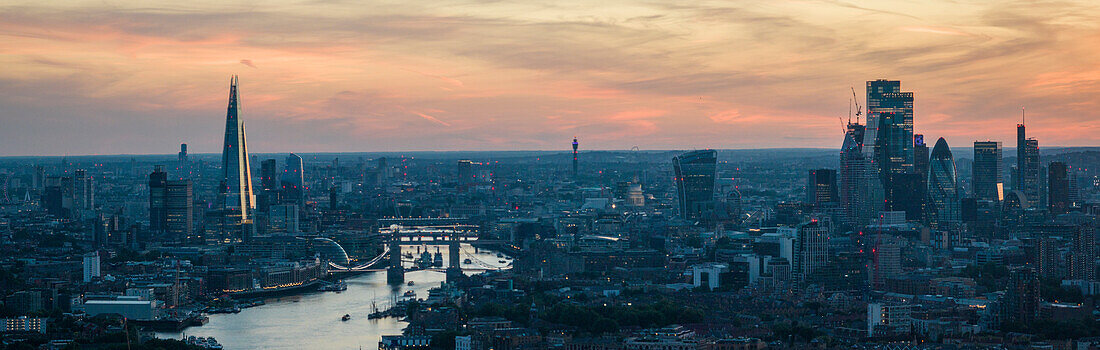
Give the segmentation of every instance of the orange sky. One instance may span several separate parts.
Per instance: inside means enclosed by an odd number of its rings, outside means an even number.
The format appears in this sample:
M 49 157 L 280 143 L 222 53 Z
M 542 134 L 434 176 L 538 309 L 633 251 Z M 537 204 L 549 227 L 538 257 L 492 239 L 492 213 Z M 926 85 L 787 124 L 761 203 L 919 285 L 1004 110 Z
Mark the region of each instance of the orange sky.
M 659 1 L 370 1 L 317 0 L 296 2 L 132 1 L 107 6 L 101 1 L 66 1 L 64 5 L 43 5 L 41 1 L 0 1 L 0 136 L 0 155 L 159 154 L 176 152 L 179 142 L 189 143 L 192 152 L 220 152 L 229 75 L 240 74 L 244 118 L 251 152 L 567 149 L 575 134 L 584 149 L 669 149 L 793 147 L 840 147 L 841 117 L 847 115 L 852 85 L 862 97 L 864 81 L 882 78 L 901 80 L 904 90 L 915 92 L 915 129 L 930 141 L 942 136 L 954 147 L 968 147 L 973 140 L 999 139 L 1011 148 L 1021 106 L 1027 106 L 1030 133 L 1044 146 L 1100 146 L 1100 3 L 1093 1 L 700 1 L 687 4 Z

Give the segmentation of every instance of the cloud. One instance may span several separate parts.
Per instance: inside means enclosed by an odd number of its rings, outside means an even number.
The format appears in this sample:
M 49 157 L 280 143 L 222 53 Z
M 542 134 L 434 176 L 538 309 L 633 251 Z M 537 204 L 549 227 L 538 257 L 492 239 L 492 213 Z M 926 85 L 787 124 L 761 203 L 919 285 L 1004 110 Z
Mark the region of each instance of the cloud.
M 422 113 L 416 112 L 415 114 L 426 120 L 445 126 L 449 127 L 452 126 L 451 124 L 443 121 L 433 116 Z
M 710 119 L 717 123 L 730 124 L 736 124 L 741 117 L 740 111 L 730 109 L 732 110 L 725 110 L 709 116 Z
M 1100 5 L 1088 1 L 964 3 L 947 0 L 857 6 L 840 0 L 803 1 L 675 3 L 627 0 L 598 8 L 579 0 L 548 3 L 464 0 L 427 4 L 354 3 L 333 1 L 254 8 L 235 4 L 187 4 L 155 0 L 144 2 L 0 5 L 0 105 L 6 107 L 0 117 L 0 150 L 6 154 L 158 153 L 188 139 L 196 152 L 218 152 L 229 75 L 240 74 L 244 117 L 250 129 L 250 144 L 257 152 L 306 150 L 321 151 L 362 150 L 559 148 L 576 134 L 591 148 L 642 148 L 838 147 L 841 139 L 834 116 L 846 115 L 852 87 L 877 78 L 902 79 L 904 90 L 916 93 L 916 129 L 930 138 L 1011 140 L 1019 106 L 1028 105 L 1030 129 L 1046 145 L 1090 145 L 1100 142 L 1100 100 L 1100 47 L 1081 43 L 1100 42 Z M 60 142 L 36 142 L 21 135 L 29 133 Z
M 925 33 L 945 35 L 960 36 L 967 36 L 971 34 L 950 28 L 938 27 L 916 26 L 909 26 L 900 28 L 905 31 L 921 33 Z

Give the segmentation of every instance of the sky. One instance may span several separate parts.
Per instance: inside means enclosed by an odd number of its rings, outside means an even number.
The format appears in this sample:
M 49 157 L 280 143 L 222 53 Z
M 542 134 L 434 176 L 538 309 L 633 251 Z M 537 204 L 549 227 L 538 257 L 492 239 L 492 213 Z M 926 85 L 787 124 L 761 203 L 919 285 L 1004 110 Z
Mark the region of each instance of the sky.
M 568 150 L 575 135 L 583 149 L 839 148 L 854 89 L 861 104 L 867 79 L 901 80 L 903 90 L 915 92 L 915 131 L 931 141 L 944 136 L 952 146 L 967 147 L 975 140 L 999 140 L 1013 147 L 1016 124 L 1026 106 L 1028 131 L 1044 146 L 1098 146 L 1100 137 L 1100 2 L 1089 1 L 664 1 L 650 0 L 242 1 L 0 1 L 0 155 L 171 154 L 184 142 L 193 153 L 220 153 L 230 76 L 240 75 L 242 113 L 251 152 L 339 152 L 465 150 Z

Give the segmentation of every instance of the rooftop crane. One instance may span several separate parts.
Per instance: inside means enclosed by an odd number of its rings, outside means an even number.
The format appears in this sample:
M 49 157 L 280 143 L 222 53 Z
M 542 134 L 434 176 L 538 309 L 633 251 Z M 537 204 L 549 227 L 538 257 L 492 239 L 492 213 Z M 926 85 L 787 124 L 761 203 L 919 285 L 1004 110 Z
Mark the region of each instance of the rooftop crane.
M 854 87 L 850 87 L 852 92 L 853 98 L 852 100 L 856 107 L 856 121 L 857 125 L 859 122 L 859 118 L 862 113 L 862 108 L 858 102 L 858 100 L 855 90 L 854 92 Z M 852 116 L 849 116 L 849 124 L 850 122 L 850 117 Z

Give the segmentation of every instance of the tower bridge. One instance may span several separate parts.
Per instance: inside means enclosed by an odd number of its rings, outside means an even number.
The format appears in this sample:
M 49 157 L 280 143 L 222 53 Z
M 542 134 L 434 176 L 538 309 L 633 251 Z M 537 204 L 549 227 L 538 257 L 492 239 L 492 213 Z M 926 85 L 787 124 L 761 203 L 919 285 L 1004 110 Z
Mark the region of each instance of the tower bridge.
M 380 271 L 384 261 L 389 262 L 385 268 L 388 283 L 393 284 L 404 283 L 404 275 L 408 270 L 402 264 L 401 245 L 448 245 L 448 263 L 446 268 L 447 280 L 452 281 L 463 276 L 461 243 L 469 243 L 478 241 L 479 226 L 468 224 L 466 218 L 391 218 L 379 220 L 380 227 L 378 235 L 383 237 L 384 244 L 383 253 L 363 263 L 353 266 L 344 266 L 329 262 L 329 273 L 340 273 L 370 271 Z M 475 262 L 476 267 L 471 270 L 488 270 L 502 268 L 481 261 L 468 252 L 465 257 Z M 444 270 L 427 268 L 427 270 Z

